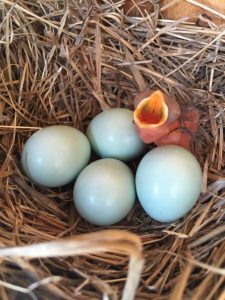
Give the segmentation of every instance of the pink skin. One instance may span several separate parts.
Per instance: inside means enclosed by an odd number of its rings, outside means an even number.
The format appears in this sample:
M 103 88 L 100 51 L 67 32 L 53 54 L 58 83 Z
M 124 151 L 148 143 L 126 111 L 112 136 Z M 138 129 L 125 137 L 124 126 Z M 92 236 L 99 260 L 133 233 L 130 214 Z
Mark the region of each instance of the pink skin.
M 168 108 L 168 115 L 166 121 L 162 124 L 158 126 L 153 126 L 150 124 L 141 124 L 141 121 L 134 123 L 138 134 L 142 141 L 146 143 L 151 143 L 153 142 L 157 145 L 161 145 L 172 144 L 180 146 L 190 150 L 192 141 L 192 135 L 198 131 L 199 125 L 199 114 L 197 110 L 193 110 L 189 112 L 181 114 L 180 108 L 178 104 L 175 99 L 163 93 L 164 101 Z M 134 100 L 135 110 L 139 109 L 138 104 L 143 100 L 151 96 L 155 92 L 150 90 L 146 90 L 136 96 Z
M 148 144 L 156 141 L 164 136 L 169 134 L 169 133 L 177 128 L 181 124 L 177 121 L 170 125 L 166 124 L 163 124 L 158 127 L 152 128 L 142 128 L 137 125 L 136 126 L 136 130 L 140 138 L 143 142 Z
M 181 131 L 182 130 L 176 129 L 178 130 L 173 131 L 168 135 L 163 137 L 156 141 L 155 142 L 155 143 L 157 146 L 170 144 L 180 146 L 190 151 L 191 147 L 191 140 L 192 140 L 190 135 Z
M 193 110 L 184 114 L 181 120 L 181 126 L 183 126 L 192 133 L 196 133 L 198 131 L 199 125 L 199 112 L 197 110 Z
M 182 119 L 180 122 L 180 127 L 182 127 L 187 131 L 185 132 L 180 129 L 179 128 L 173 131 L 169 134 L 164 136 L 155 142 L 155 144 L 159 146 L 160 145 L 172 144 L 180 146 L 185 148 L 190 151 L 191 147 L 192 139 L 192 135 L 196 133 L 198 131 L 199 125 L 199 114 L 197 110 L 193 110 L 182 115 Z

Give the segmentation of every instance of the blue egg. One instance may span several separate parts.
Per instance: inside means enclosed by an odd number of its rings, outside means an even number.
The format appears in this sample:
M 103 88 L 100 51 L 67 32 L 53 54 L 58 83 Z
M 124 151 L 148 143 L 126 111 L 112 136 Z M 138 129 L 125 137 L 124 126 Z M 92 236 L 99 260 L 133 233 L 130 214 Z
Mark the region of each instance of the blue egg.
M 87 136 L 93 149 L 100 157 L 107 158 L 114 158 L 126 161 L 133 159 L 141 154 L 145 148 L 145 144 L 141 141 L 136 132 L 133 122 L 133 113 L 131 110 L 123 108 L 115 108 L 102 112 L 95 117 L 90 123 L 87 130 Z
M 76 180 L 74 188 L 74 197 L 75 207 L 81 216 L 92 224 L 104 226 L 114 224 L 125 218 L 134 205 L 135 197 L 135 190 L 134 177 L 130 169 L 121 161 L 114 159 L 107 158 L 95 161 L 84 168 Z
M 202 183 L 202 170 L 196 158 L 188 151 L 178 146 L 172 145 L 166 145 L 154 149 L 146 154 L 141 161 L 136 172 L 136 188 L 138 197 L 141 205 L 148 215 L 157 220 L 163 222 L 172 222 L 182 217 L 191 210 L 200 195 Z
M 91 152 L 91 148 L 88 140 L 84 134 L 78 130 L 72 127 L 60 125 L 46 127 L 36 132 L 26 141 L 22 153 L 22 167 L 29 178 L 37 184 L 48 187 L 56 187 L 64 185 L 75 179 L 75 178 L 86 165 L 89 161 Z

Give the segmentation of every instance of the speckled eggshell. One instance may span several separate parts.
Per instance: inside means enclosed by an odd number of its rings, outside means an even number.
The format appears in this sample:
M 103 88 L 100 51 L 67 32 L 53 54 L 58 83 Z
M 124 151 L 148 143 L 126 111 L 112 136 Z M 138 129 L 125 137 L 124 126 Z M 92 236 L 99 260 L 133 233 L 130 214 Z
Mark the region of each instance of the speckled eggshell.
M 104 226 L 114 224 L 122 220 L 129 213 L 133 206 L 135 199 L 135 190 L 134 177 L 130 169 L 121 161 L 114 159 L 107 158 L 105 159 L 101 159 L 94 162 L 85 167 L 76 180 L 73 193 L 74 197 L 75 207 L 81 216 L 92 224 Z
M 133 159 L 141 154 L 145 148 L 146 145 L 141 141 L 136 132 L 133 122 L 133 113 L 131 110 L 124 108 L 113 108 L 100 113 L 91 121 L 88 127 L 87 131 L 87 135 L 91 145 L 96 154 L 104 158 L 114 158 L 126 161 Z
M 91 148 L 88 140 L 84 134 L 78 130 L 72 127 L 61 125 L 47 127 L 36 132 L 26 141 L 22 153 L 22 166 L 27 176 L 34 182 L 40 185 L 48 187 L 57 187 L 62 186 L 72 181 L 76 177 L 89 161 L 91 152 Z
M 163 222 L 172 222 L 182 217 L 191 210 L 200 195 L 202 183 L 202 170 L 196 158 L 188 151 L 178 146 L 172 145 L 168 145 L 155 148 L 144 156 L 139 165 L 136 174 L 136 188 L 138 197 L 141 205 L 148 215 L 157 220 Z

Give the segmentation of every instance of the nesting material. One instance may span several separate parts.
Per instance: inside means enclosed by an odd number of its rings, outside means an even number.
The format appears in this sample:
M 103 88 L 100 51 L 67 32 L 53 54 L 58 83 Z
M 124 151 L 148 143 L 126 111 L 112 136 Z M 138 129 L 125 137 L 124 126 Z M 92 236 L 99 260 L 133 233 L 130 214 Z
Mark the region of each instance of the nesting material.
M 162 299 L 181 300 L 224 299 L 225 232 L 224 217 L 225 201 L 224 142 L 225 104 L 224 100 L 225 70 L 225 27 L 204 19 L 204 27 L 197 26 L 187 18 L 169 20 L 163 19 L 163 8 L 156 4 L 151 12 L 144 10 L 139 17 L 123 15 L 123 1 L 96 1 L 62 0 L 18 1 L 1 0 L 0 76 L 0 246 L 1 263 L 0 268 L 0 294 L 3 300 L 22 299 L 122 299 Z M 73 183 L 61 188 L 45 188 L 32 184 L 22 171 L 20 159 L 23 146 L 30 135 L 40 128 L 57 124 L 74 126 L 84 132 L 92 118 L 98 113 L 111 107 L 124 107 L 132 109 L 135 95 L 149 88 L 163 91 L 176 98 L 183 111 L 189 112 L 197 108 L 200 118 L 200 129 L 193 139 L 193 152 L 203 168 L 203 180 L 202 193 L 198 202 L 187 216 L 171 224 L 158 223 L 147 216 L 137 203 L 130 213 L 121 223 L 108 227 L 95 227 L 84 221 L 75 210 L 72 197 Z M 135 173 L 139 159 L 128 163 Z M 220 11 L 220 18 L 225 19 L 225 15 Z
M 156 6 L 159 6 L 163 14 L 166 19 L 177 20 L 184 18 L 188 18 L 189 21 L 199 24 L 201 23 L 206 25 L 207 23 L 211 21 L 216 24 L 220 25 L 225 23 L 224 15 L 225 11 L 225 2 L 221 0 L 166 0 L 160 0 L 156 2 L 147 0 L 125 0 L 123 5 L 124 11 L 127 15 L 134 16 L 142 16 L 146 11 L 149 13 L 154 12 Z

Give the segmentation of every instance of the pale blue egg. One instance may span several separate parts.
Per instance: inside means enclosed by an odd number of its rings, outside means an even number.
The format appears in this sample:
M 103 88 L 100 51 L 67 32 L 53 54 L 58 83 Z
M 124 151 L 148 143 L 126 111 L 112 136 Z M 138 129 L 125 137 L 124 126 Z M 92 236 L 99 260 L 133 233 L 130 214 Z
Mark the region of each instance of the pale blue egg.
M 22 167 L 29 178 L 37 184 L 48 187 L 55 187 L 62 186 L 72 181 L 76 177 L 89 161 L 91 152 L 91 148 L 88 140 L 84 134 L 78 130 L 72 127 L 60 125 L 47 127 L 36 132 L 26 141 L 22 153 Z
M 90 123 L 87 130 L 87 135 L 93 149 L 100 157 L 107 158 L 114 158 L 126 161 L 130 160 L 138 156 L 142 153 L 145 148 L 145 144 L 141 141 L 136 132 L 133 122 L 133 113 L 131 110 L 124 108 L 115 108 L 102 112 L 95 117 Z
M 138 197 L 141 205 L 148 215 L 157 220 L 163 222 L 172 222 L 182 217 L 191 210 L 200 195 L 202 183 L 202 170 L 196 158 L 188 151 L 178 146 L 172 145 L 166 145 L 154 149 L 146 154 L 141 161 L 136 172 L 136 188 Z
M 135 199 L 135 188 L 134 177 L 130 169 L 121 161 L 114 159 L 107 158 L 95 161 L 84 168 L 76 180 L 74 188 L 74 200 L 76 209 L 82 217 L 91 223 L 97 225 L 102 225 L 102 226 L 114 224 L 126 217 L 133 207 Z

